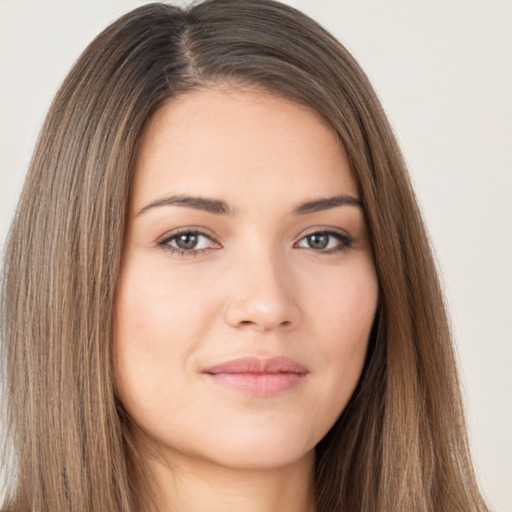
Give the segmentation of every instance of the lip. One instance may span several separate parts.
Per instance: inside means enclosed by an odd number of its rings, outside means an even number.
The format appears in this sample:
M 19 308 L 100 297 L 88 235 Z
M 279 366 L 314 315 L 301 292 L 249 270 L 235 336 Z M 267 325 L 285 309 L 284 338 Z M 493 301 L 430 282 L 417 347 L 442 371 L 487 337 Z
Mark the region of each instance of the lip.
M 283 356 L 276 356 L 268 358 L 250 357 L 233 359 L 205 369 L 201 372 L 218 385 L 234 389 L 250 394 L 263 397 L 277 395 L 294 388 L 300 384 L 309 372 L 307 368 L 291 358 Z

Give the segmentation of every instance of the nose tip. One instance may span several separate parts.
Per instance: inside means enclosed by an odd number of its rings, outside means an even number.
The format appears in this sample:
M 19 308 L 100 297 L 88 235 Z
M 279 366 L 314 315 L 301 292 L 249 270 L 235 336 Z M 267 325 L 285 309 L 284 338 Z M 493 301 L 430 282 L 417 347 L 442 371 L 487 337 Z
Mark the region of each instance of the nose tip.
M 258 272 L 248 274 L 246 269 L 243 277 L 239 280 L 234 293 L 228 301 L 225 310 L 225 321 L 232 327 L 243 329 L 250 329 L 262 332 L 274 330 L 288 330 L 294 328 L 299 321 L 300 313 L 290 279 L 279 278 L 275 268 L 266 272 L 260 267 Z
M 287 330 L 292 328 L 297 323 L 298 315 L 298 311 L 293 302 L 282 297 L 283 302 L 270 301 L 260 296 L 260 298 L 232 300 L 228 305 L 225 312 L 225 318 L 227 323 L 233 327 L 238 328 L 255 330 L 261 332 L 266 332 L 274 330 Z

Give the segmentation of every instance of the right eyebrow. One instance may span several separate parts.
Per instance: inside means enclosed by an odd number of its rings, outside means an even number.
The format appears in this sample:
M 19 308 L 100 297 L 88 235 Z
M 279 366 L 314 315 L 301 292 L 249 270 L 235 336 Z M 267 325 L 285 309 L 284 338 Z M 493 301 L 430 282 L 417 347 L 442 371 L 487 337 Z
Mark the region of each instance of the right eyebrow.
M 208 212 L 213 214 L 234 215 L 236 212 L 224 200 L 196 196 L 182 195 L 172 195 L 155 200 L 142 208 L 137 215 L 141 215 L 147 211 L 155 208 L 169 206 L 182 206 Z M 357 207 L 362 209 L 362 204 L 360 200 L 354 197 L 343 194 L 337 196 L 309 201 L 301 204 L 294 209 L 293 213 L 297 215 L 302 215 L 347 205 Z
M 216 214 L 228 214 L 232 215 L 234 212 L 225 201 L 214 199 L 208 199 L 196 196 L 180 195 L 173 195 L 156 200 L 145 206 L 139 211 L 137 215 L 140 215 L 149 210 L 159 207 L 176 205 L 179 206 L 183 206 Z

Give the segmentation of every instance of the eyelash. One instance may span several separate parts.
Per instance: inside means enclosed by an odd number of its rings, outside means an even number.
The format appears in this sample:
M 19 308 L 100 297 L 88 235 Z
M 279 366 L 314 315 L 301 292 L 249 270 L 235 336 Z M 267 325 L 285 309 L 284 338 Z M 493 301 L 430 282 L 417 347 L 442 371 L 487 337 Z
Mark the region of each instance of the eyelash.
M 181 235 L 190 235 L 198 237 L 203 237 L 207 238 L 219 246 L 212 249 L 220 248 L 220 246 L 210 235 L 198 230 L 187 228 L 183 228 L 171 234 L 158 242 L 158 246 L 164 250 L 180 256 L 198 256 L 213 248 L 212 247 L 197 249 L 183 249 L 170 245 L 171 242 Z M 340 243 L 333 248 L 317 250 L 309 248 L 311 251 L 323 254 L 331 254 L 346 251 L 352 247 L 353 240 L 350 236 L 336 231 L 328 230 L 321 230 L 311 232 L 303 236 L 293 247 L 297 247 L 297 244 L 314 235 L 321 236 L 327 235 L 332 238 L 336 238 Z
M 327 249 L 320 250 L 316 250 L 312 248 L 309 248 L 310 250 L 324 254 L 331 254 L 346 251 L 351 248 L 353 243 L 353 239 L 346 234 L 337 231 L 329 230 L 321 230 L 317 231 L 314 231 L 307 234 L 300 239 L 298 243 L 314 235 L 319 236 L 327 236 L 338 240 L 338 244 L 334 247 Z M 297 243 L 293 246 L 296 247 Z
M 209 239 L 214 243 L 217 244 L 210 235 L 198 230 L 188 228 L 184 228 L 174 232 L 160 241 L 158 242 L 158 246 L 172 254 L 176 254 L 180 256 L 197 256 L 212 248 L 196 249 L 192 249 L 188 250 L 175 247 L 171 246 L 170 243 L 181 235 L 192 235 L 198 237 L 205 237 Z

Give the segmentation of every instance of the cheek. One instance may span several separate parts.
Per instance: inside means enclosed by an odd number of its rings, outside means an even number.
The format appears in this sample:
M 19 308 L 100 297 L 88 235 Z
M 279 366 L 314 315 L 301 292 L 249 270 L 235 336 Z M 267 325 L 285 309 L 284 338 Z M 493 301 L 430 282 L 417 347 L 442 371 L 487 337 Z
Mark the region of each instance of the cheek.
M 378 284 L 372 261 L 368 260 L 364 265 L 353 267 L 348 272 L 340 273 L 337 279 L 325 280 L 322 292 L 311 298 L 310 309 L 315 312 L 310 321 L 314 324 L 316 345 L 314 355 L 318 369 L 320 393 L 325 399 L 316 403 L 315 414 L 323 418 L 323 435 L 327 432 L 346 406 L 359 380 L 365 361 L 369 337 L 377 308 L 378 296 Z
M 373 323 L 378 301 L 378 283 L 372 259 L 368 258 L 357 260 L 355 265 L 348 266 L 337 273 L 331 272 L 326 274 L 323 279 L 319 279 L 314 291 L 307 294 L 309 298 L 306 309 L 311 321 L 319 332 L 319 338 L 325 342 L 325 350 L 342 352 L 351 348 L 366 347 L 366 342 Z
M 171 409 L 180 406 L 181 390 L 187 386 L 183 371 L 190 363 L 192 355 L 208 330 L 212 299 L 205 293 L 199 293 L 187 280 L 169 276 L 165 266 L 138 260 L 125 262 L 119 285 L 115 309 L 114 364 L 116 389 L 121 402 L 134 418 L 154 414 L 152 401 L 165 389 L 176 389 L 173 402 L 166 405 Z
M 207 323 L 208 312 L 212 302 L 208 288 L 198 289 L 198 283 L 191 282 L 183 273 L 177 272 L 170 274 L 165 264 L 160 265 L 152 261 L 146 264 L 144 260 L 126 264 L 121 277 L 116 306 L 116 328 L 118 345 L 129 346 L 131 350 L 140 349 L 142 355 L 159 355 L 167 360 L 176 356 L 176 352 L 170 347 L 186 349 L 186 341 Z M 199 316 L 204 321 L 199 323 Z

